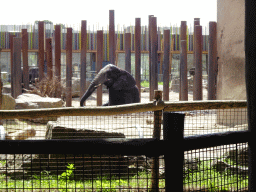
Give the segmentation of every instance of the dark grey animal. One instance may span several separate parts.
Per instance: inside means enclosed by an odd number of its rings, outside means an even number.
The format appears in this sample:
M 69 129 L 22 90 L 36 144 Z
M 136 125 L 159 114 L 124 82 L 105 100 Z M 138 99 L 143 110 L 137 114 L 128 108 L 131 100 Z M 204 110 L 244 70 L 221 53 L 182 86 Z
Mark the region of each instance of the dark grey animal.
M 136 85 L 135 79 L 134 79 L 130 73 L 112 64 L 109 64 L 102 68 L 91 83 L 84 95 L 82 97 L 80 102 L 80 106 L 84 106 L 84 103 L 87 98 L 93 93 L 96 88 L 103 84 L 106 85 L 109 91 L 109 101 L 102 106 L 122 105 L 123 104 L 136 103 L 140 102 L 139 91 Z

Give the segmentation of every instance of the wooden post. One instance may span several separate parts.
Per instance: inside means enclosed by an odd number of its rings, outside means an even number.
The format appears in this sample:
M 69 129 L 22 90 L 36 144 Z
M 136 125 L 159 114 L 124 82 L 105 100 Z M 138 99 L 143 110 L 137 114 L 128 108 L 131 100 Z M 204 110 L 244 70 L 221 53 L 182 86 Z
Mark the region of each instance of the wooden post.
M 135 21 L 135 76 L 136 84 L 139 90 L 139 93 L 141 99 L 141 44 L 141 22 L 140 18 L 136 18 Z
M 217 34 L 217 23 L 215 22 L 209 22 L 209 38 L 208 59 L 209 66 L 208 75 L 208 100 L 216 100 L 216 92 L 217 74 Z
M 172 153 L 175 154 L 175 158 L 171 157 L 168 150 L 166 150 L 166 154 L 164 155 L 165 163 L 165 191 L 183 191 L 183 170 L 184 152 L 182 146 L 183 146 L 184 130 L 184 120 L 185 116 L 186 115 L 177 113 L 169 112 L 164 112 L 163 117 L 163 136 L 164 140 L 168 142 L 167 146 L 177 146 L 179 147 L 174 147 Z M 172 176 L 175 171 L 175 177 Z
M 256 182 L 256 166 L 255 162 L 256 156 L 256 148 L 255 144 L 256 130 L 256 94 L 255 90 L 256 84 L 256 67 L 255 69 L 256 63 L 256 32 L 255 34 L 256 28 L 255 22 L 256 20 L 256 14 L 255 16 L 256 8 L 256 1 L 252 0 L 246 0 L 245 3 L 245 63 L 245 74 L 246 84 L 247 98 L 248 106 L 247 104 L 248 118 L 248 129 L 250 133 L 250 139 L 248 143 L 248 150 L 249 148 L 248 154 L 249 164 L 248 168 L 249 182 L 248 188 L 250 192 L 256 192 L 255 180 Z
M 149 52 L 149 95 L 150 101 L 152 101 L 154 96 L 153 94 L 154 94 L 152 86 L 152 76 L 151 61 L 151 35 L 152 29 L 151 31 L 152 25 L 152 19 L 153 15 L 149 15 L 148 34 L 149 48 L 148 46 Z
M 170 57 L 169 59 L 170 53 L 170 30 L 164 30 L 164 53 L 163 70 L 163 100 L 165 101 L 169 101 L 169 67 Z
M 202 26 L 196 26 L 195 29 L 196 33 L 195 40 L 195 56 L 194 61 L 195 59 L 195 72 L 194 79 L 193 96 L 193 100 L 202 100 L 202 42 L 201 44 L 202 38 Z
M 41 81 L 44 77 L 44 23 L 43 21 L 39 21 L 38 24 L 38 47 L 39 47 L 38 51 L 39 67 L 39 81 Z
M 80 77 L 80 98 L 82 97 L 86 90 L 86 60 L 87 44 L 87 21 L 85 20 L 82 21 L 81 32 L 81 60 Z
M 158 191 L 159 187 L 159 156 L 155 156 L 157 157 L 153 157 L 152 174 L 152 179 L 151 190 L 154 191 Z M 162 110 L 158 111 L 154 111 L 154 123 L 153 138 L 161 139 L 161 133 L 162 115 Z M 162 99 L 162 91 L 155 90 L 154 92 L 155 96 L 155 100 L 157 101 L 161 101 Z
M 125 33 L 125 70 L 129 72 L 130 74 L 131 72 L 131 33 Z
M 152 87 L 150 87 L 150 91 L 153 92 L 153 91 L 158 89 L 158 61 L 157 50 L 158 46 L 157 41 L 157 23 L 156 17 L 152 17 L 151 20 L 151 83 Z M 153 99 L 152 97 L 151 101 Z
M 2 67 L 0 64 L 0 111 L 2 108 L 2 87 L 3 85 L 1 75 L 1 67 Z M 1 53 L 2 49 L 0 47 L 0 61 L 1 59 Z M 3 125 L 1 118 L 0 120 L 0 125 Z
M 10 35 L 9 37 L 10 39 L 9 41 L 10 45 L 9 43 L 11 54 L 10 52 L 11 56 L 10 54 L 11 66 L 11 96 L 14 97 L 14 86 L 13 75 L 14 77 L 13 68 L 13 37 L 14 39 L 15 35 Z
M 66 105 L 67 107 L 71 107 L 72 105 L 72 28 L 67 28 L 66 46 Z
M 21 53 L 22 39 L 20 38 L 15 37 L 14 39 L 13 37 L 13 65 L 12 74 L 16 74 L 14 75 L 12 75 L 14 87 L 13 89 L 14 93 L 14 98 L 16 99 L 21 93 L 22 95 L 22 84 L 21 86 L 22 81 L 21 64 Z
M 47 77 L 51 80 L 53 76 L 53 72 L 52 59 L 52 40 L 51 38 L 47 38 L 46 41 L 46 52 L 47 58 L 46 56 L 47 60 Z
M 109 57 L 110 63 L 115 64 L 113 65 L 117 64 L 115 62 L 115 49 L 116 51 L 115 44 L 115 29 L 114 14 L 114 10 L 109 10 Z
M 102 68 L 103 56 L 103 31 L 101 30 L 99 31 L 97 31 L 97 57 L 96 66 L 96 70 L 97 74 Z M 102 104 L 102 86 L 99 86 L 97 89 L 97 106 L 101 106 Z
M 179 94 L 180 98 L 178 98 L 182 101 L 187 101 L 188 99 L 188 89 L 187 72 L 187 35 L 186 33 L 187 29 L 186 21 L 181 21 L 181 44 L 180 61 L 180 92 Z
M 24 88 L 28 90 L 29 90 L 29 74 L 28 57 L 28 36 L 27 29 L 22 29 L 22 49 L 23 65 L 23 80 Z
M 55 25 L 55 76 L 57 77 L 57 81 L 60 82 L 61 82 L 61 26 L 59 25 Z M 61 98 L 61 92 L 62 94 L 61 86 L 57 87 L 55 88 L 57 88 L 56 92 L 56 96 L 57 98 Z

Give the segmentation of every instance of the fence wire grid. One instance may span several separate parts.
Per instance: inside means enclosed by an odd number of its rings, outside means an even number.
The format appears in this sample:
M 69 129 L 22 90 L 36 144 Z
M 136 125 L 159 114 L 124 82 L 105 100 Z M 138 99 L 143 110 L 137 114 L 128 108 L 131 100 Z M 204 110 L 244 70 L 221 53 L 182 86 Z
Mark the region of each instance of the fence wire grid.
M 0 191 L 152 191 L 152 175 L 153 169 L 152 164 L 153 158 L 142 155 L 138 156 L 118 155 L 103 155 L 86 154 L 80 149 L 73 150 L 81 150 L 81 154 L 0 154 Z M 1 139 L 12 140 L 32 140 L 106 138 L 125 138 L 129 139 L 138 138 L 152 138 L 154 133 L 154 112 L 144 112 L 142 113 L 137 113 L 107 116 L 65 116 L 53 118 L 19 119 L 12 120 L 8 119 L 2 120 L 5 134 L 1 134 Z M 244 191 L 248 190 L 248 147 L 247 143 L 238 143 L 236 144 L 219 146 L 203 149 L 198 149 L 184 152 L 183 173 L 183 183 L 184 191 Z M 189 136 L 232 131 L 246 130 L 248 129 L 246 108 L 238 109 L 222 109 L 190 111 L 180 112 L 185 114 L 184 133 L 184 137 Z M 164 156 L 158 157 L 159 163 L 159 177 L 153 179 L 157 179 L 159 184 L 159 191 L 165 191 L 165 167 Z M 172 154 L 171 148 L 176 146 L 166 147 L 174 159 L 176 154 Z M 161 123 L 161 139 L 163 139 L 163 126 Z

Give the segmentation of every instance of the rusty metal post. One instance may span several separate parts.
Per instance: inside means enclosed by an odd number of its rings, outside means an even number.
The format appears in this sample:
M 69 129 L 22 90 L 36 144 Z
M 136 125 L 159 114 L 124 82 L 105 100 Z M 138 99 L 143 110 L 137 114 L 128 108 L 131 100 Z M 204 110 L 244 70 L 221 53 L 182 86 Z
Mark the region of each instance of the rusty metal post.
M 52 79 L 53 75 L 53 71 L 52 58 L 52 38 L 47 38 L 46 41 L 46 51 L 47 67 L 47 77 L 50 79 Z
M 201 44 L 202 38 L 202 26 L 196 26 L 195 29 L 196 33 L 195 40 L 195 59 L 194 57 L 195 65 L 195 72 L 194 79 L 193 96 L 193 100 L 202 100 L 202 42 Z
M 187 42 L 186 38 L 187 36 L 186 32 L 187 24 L 186 26 L 186 21 L 181 21 L 181 31 L 180 36 L 181 34 L 181 44 L 180 61 L 180 87 L 179 100 L 183 101 L 187 101 L 188 99 L 188 89 L 187 72 Z
M 71 107 L 72 105 L 72 28 L 67 28 L 66 43 L 66 105 L 67 107 Z
M 1 75 L 1 65 L 0 68 L 0 111 L 2 108 L 2 87 L 3 85 Z M 1 53 L 2 49 L 0 47 L 0 61 L 1 59 Z M 3 125 L 3 123 L 1 119 L 0 120 L 0 125 Z
M 115 64 L 113 65 L 117 64 L 115 62 L 115 49 L 116 51 L 115 44 L 115 27 L 114 10 L 109 10 L 109 57 L 110 63 Z
M 39 46 L 38 51 L 39 67 L 39 81 L 41 81 L 44 77 L 44 23 L 43 21 L 39 21 L 38 24 L 38 48 Z
M 170 53 L 170 30 L 164 30 L 164 52 L 163 69 L 163 100 L 165 101 L 169 101 L 169 80 L 170 82 L 169 75 L 169 71 Z
M 60 82 L 61 82 L 61 25 L 55 25 L 55 76 L 57 77 L 57 81 Z M 55 88 L 57 88 L 56 93 L 56 97 L 59 98 L 61 97 L 61 91 L 62 93 L 61 86 L 58 87 Z
M 157 51 L 158 47 L 157 38 L 157 21 L 156 17 L 152 17 L 151 20 L 152 23 L 150 24 L 152 25 L 151 28 L 151 83 L 152 87 L 150 87 L 150 91 L 153 92 L 154 90 L 158 90 L 158 58 Z
M 10 52 L 11 67 L 11 96 L 14 97 L 14 90 L 13 75 L 14 75 L 13 70 L 13 37 L 14 39 L 15 35 L 10 35 L 9 38 L 10 38 L 9 43 L 11 54 Z
M 125 33 L 125 70 L 129 72 L 130 74 L 131 72 L 131 33 Z
M 185 40 L 181 40 L 181 44 L 180 61 L 180 101 L 187 101 L 188 99 L 188 89 L 187 72 L 187 41 Z
M 209 66 L 208 75 L 208 100 L 216 100 L 216 92 L 217 74 L 217 34 L 217 23 L 215 22 L 209 22 L 209 40 L 208 47 L 209 45 L 208 52 L 208 62 Z
M 140 97 L 141 99 L 141 20 L 140 18 L 136 18 L 135 21 L 135 76 L 136 84 L 139 90 Z
M 14 39 L 13 37 L 13 65 L 12 74 L 15 74 L 12 76 L 13 80 L 14 88 L 13 87 L 14 94 L 14 98 L 16 99 L 21 93 L 22 95 L 22 84 L 21 86 L 22 81 L 21 64 L 21 53 L 22 39 L 20 38 L 15 37 Z
M 82 21 L 81 30 L 81 60 L 80 77 L 80 98 L 82 97 L 86 90 L 86 60 L 87 44 L 87 21 L 85 20 Z
M 151 191 L 158 191 L 159 187 L 159 156 L 155 156 L 157 157 L 153 157 L 152 174 L 152 178 Z M 161 137 L 161 133 L 162 115 L 162 110 L 160 111 L 154 111 L 154 123 L 153 138 L 159 139 L 159 141 Z M 162 101 L 162 91 L 155 90 L 154 92 L 155 96 L 155 100 L 159 102 L 160 101 Z
M 22 29 L 22 50 L 23 66 L 23 80 L 24 88 L 28 90 L 29 88 L 29 74 L 28 57 L 28 36 L 27 29 Z
M 150 101 L 152 101 L 154 96 L 153 94 L 154 94 L 152 87 L 152 76 L 151 61 L 151 33 L 152 23 L 152 19 L 153 15 L 149 15 L 148 33 L 148 37 L 149 45 L 148 49 L 149 51 L 149 95 Z
M 101 30 L 99 31 L 97 31 L 97 54 L 96 69 L 97 73 L 102 69 L 103 55 L 103 31 Z M 101 106 L 102 104 L 102 86 L 101 86 L 97 88 L 97 106 Z

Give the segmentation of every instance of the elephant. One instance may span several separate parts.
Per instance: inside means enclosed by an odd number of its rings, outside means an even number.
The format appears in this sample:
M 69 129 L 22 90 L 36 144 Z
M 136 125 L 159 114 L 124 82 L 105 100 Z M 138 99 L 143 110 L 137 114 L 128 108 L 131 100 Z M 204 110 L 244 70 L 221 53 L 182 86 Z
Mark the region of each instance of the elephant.
M 96 88 L 103 84 L 107 86 L 107 88 L 109 91 L 109 101 L 106 103 L 102 105 L 105 106 L 109 106 L 126 104 L 133 103 L 139 103 L 140 101 L 139 91 L 136 85 L 136 81 L 135 80 L 130 73 L 112 64 L 109 64 L 102 68 L 93 80 L 89 86 L 87 90 L 82 97 L 80 101 L 80 107 L 84 106 L 84 103 L 87 98 L 93 93 Z

